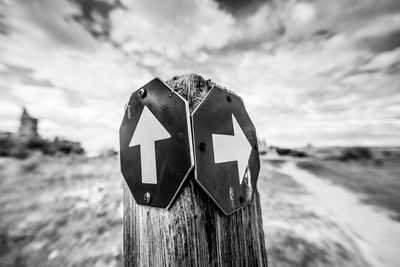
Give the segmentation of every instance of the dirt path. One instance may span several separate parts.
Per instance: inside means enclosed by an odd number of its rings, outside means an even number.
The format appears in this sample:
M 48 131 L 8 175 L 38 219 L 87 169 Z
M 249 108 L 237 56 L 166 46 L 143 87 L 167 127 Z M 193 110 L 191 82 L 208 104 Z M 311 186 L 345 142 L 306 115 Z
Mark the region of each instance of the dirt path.
M 280 171 L 285 174 L 290 176 L 297 182 L 303 185 L 320 200 L 322 205 L 328 210 L 333 220 L 341 226 L 356 242 L 366 258 L 372 266 L 381 267 L 396 267 L 400 266 L 400 223 L 392 220 L 381 210 L 372 206 L 363 204 L 355 194 L 343 188 L 333 184 L 297 167 L 296 162 L 287 162 L 281 167 Z

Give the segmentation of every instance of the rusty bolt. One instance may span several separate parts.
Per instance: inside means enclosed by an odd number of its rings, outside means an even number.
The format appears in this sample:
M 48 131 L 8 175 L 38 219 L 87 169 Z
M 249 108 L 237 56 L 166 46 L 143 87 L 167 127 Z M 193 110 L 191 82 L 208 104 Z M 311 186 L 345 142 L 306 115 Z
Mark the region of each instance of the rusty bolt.
M 199 147 L 200 151 L 203 151 L 201 152 L 205 151 L 206 145 L 206 144 L 202 142 L 203 143 L 200 143 Z
M 143 88 L 139 90 L 139 95 L 142 99 L 143 98 L 147 95 L 147 91 Z
M 151 194 L 148 192 L 147 191 L 144 195 L 144 200 L 146 204 L 149 204 L 151 201 Z

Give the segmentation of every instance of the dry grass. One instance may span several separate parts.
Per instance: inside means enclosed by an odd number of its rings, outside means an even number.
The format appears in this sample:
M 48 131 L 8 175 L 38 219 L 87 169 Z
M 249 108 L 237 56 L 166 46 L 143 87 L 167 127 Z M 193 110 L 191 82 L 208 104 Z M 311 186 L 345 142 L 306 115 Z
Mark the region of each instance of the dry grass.
M 117 159 L 51 158 L 38 156 L 21 161 L 13 160 L 2 160 L 0 170 L 0 266 L 122 266 L 122 257 L 121 182 Z

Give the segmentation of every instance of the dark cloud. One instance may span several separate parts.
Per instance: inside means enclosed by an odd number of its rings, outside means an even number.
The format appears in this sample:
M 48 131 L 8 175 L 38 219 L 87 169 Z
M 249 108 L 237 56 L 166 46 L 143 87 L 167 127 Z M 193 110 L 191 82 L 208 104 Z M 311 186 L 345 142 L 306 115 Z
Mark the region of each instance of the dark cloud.
M 218 4 L 220 8 L 228 12 L 237 17 L 247 16 L 252 14 L 256 12 L 259 7 L 266 3 L 271 2 L 273 1 L 271 0 L 250 0 L 246 1 L 240 0 L 215 0 Z
M 396 0 L 365 1 L 361 0 L 357 0 L 350 2 L 346 0 L 329 1 L 315 0 L 314 5 L 317 11 L 315 19 L 316 25 L 309 25 L 317 29 L 321 27 L 344 31 L 353 31 L 353 30 L 364 26 L 373 20 L 384 15 L 396 13 L 400 11 L 400 1 Z
M 237 35 L 233 38 L 222 48 L 217 49 L 223 53 L 234 51 L 240 52 L 253 50 L 267 43 L 276 43 L 282 45 L 281 41 L 295 45 L 299 44 L 319 41 L 321 42 L 328 40 L 337 35 L 343 34 L 352 35 L 360 29 L 364 28 L 370 23 L 388 16 L 398 13 L 400 10 L 400 1 L 396 0 L 366 1 L 356 0 L 349 4 L 347 0 L 341 0 L 329 2 L 321 0 L 307 1 L 285 1 L 263 0 L 240 1 L 236 0 L 215 0 L 221 9 L 226 11 L 236 17 Z M 398 32 L 394 32 L 388 35 L 378 36 L 364 40 L 360 40 L 361 45 L 365 48 L 373 50 L 373 52 L 380 52 L 394 49 L 399 46 L 400 39 Z M 250 35 L 248 33 L 254 31 L 254 25 L 249 22 L 248 18 L 256 18 L 258 25 L 263 19 L 265 27 L 260 27 L 258 36 L 254 34 Z M 262 11 L 261 7 L 269 11 L 256 13 L 258 11 Z M 264 29 L 269 29 L 268 32 Z
M 369 49 L 373 52 L 382 53 L 380 52 L 390 51 L 400 47 L 400 30 L 397 31 L 388 33 L 389 34 L 380 35 L 378 36 L 365 38 L 359 41 L 359 43 L 360 47 Z
M 11 3 L 7 9 L 7 19 L 10 24 L 10 28 L 13 34 L 24 34 L 29 38 L 36 41 L 31 43 L 34 45 L 40 40 L 43 46 L 49 49 L 55 49 L 61 46 L 88 51 L 92 51 L 95 46 L 95 41 L 79 24 L 72 20 L 71 16 L 76 12 L 68 3 L 63 1 L 41 0 L 24 1 L 20 0 Z
M 391 64 L 387 70 L 387 73 L 390 74 L 400 73 L 400 60 L 396 62 L 392 64 Z
M 257 40 L 248 40 L 250 41 L 244 40 L 239 40 L 237 41 L 228 43 L 222 47 L 217 49 L 212 49 L 204 48 L 203 51 L 209 54 L 222 56 L 223 55 L 228 55 L 232 53 L 237 53 L 249 51 L 259 50 L 264 42 L 265 41 Z
M 0 71 L 0 77 L 5 78 L 10 78 L 14 80 L 18 81 L 18 83 L 26 85 L 39 86 L 43 88 L 48 88 L 54 90 L 61 90 L 63 93 L 68 103 L 72 107 L 76 107 L 83 106 L 85 103 L 79 95 L 79 93 L 73 90 L 64 87 L 60 88 L 58 87 L 50 81 L 45 79 L 38 79 L 33 76 L 34 72 L 32 69 L 22 67 L 8 64 L 5 64 L 6 70 L 4 71 Z M 0 86 L 0 90 L 2 89 Z
M 2 34 L 4 35 L 8 33 L 8 27 L 6 21 L 6 13 L 5 15 L 6 6 L 4 2 L 0 0 L 0 34 Z
M 110 34 L 111 28 L 111 24 L 109 16 L 112 11 L 117 8 L 125 8 L 119 0 L 116 0 L 112 3 L 104 1 L 98 0 L 70 0 L 80 7 L 81 13 L 73 15 L 73 19 L 80 23 L 95 37 L 104 37 L 108 38 Z
M 32 85 L 48 87 L 54 87 L 54 86 L 50 81 L 42 79 L 37 79 L 32 76 L 33 72 L 33 70 L 26 68 L 18 66 L 7 64 L 5 64 L 6 68 L 6 70 L 0 72 L 0 75 L 4 77 L 7 76 L 11 76 L 15 79 L 17 79 L 22 83 L 20 84 Z

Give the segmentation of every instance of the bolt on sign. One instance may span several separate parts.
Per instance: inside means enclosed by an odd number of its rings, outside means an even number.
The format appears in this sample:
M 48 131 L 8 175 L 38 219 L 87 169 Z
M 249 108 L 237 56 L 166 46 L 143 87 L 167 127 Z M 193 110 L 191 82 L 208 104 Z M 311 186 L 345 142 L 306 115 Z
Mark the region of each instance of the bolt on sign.
M 256 131 L 246 111 L 241 98 L 225 90 L 215 87 L 211 89 L 193 113 L 190 126 L 189 103 L 160 80 L 157 78 L 133 93 L 127 106 L 120 131 L 121 171 L 137 203 L 139 204 L 168 209 L 176 197 L 183 183 L 195 165 L 195 179 L 200 186 L 226 215 L 230 214 L 251 203 L 259 174 L 260 162 L 257 145 Z
M 120 131 L 120 149 L 121 171 L 132 194 L 138 204 L 169 209 L 178 192 L 193 167 L 192 137 L 191 132 L 188 102 L 178 94 L 174 92 L 158 78 L 156 78 L 133 93 L 126 108 Z

